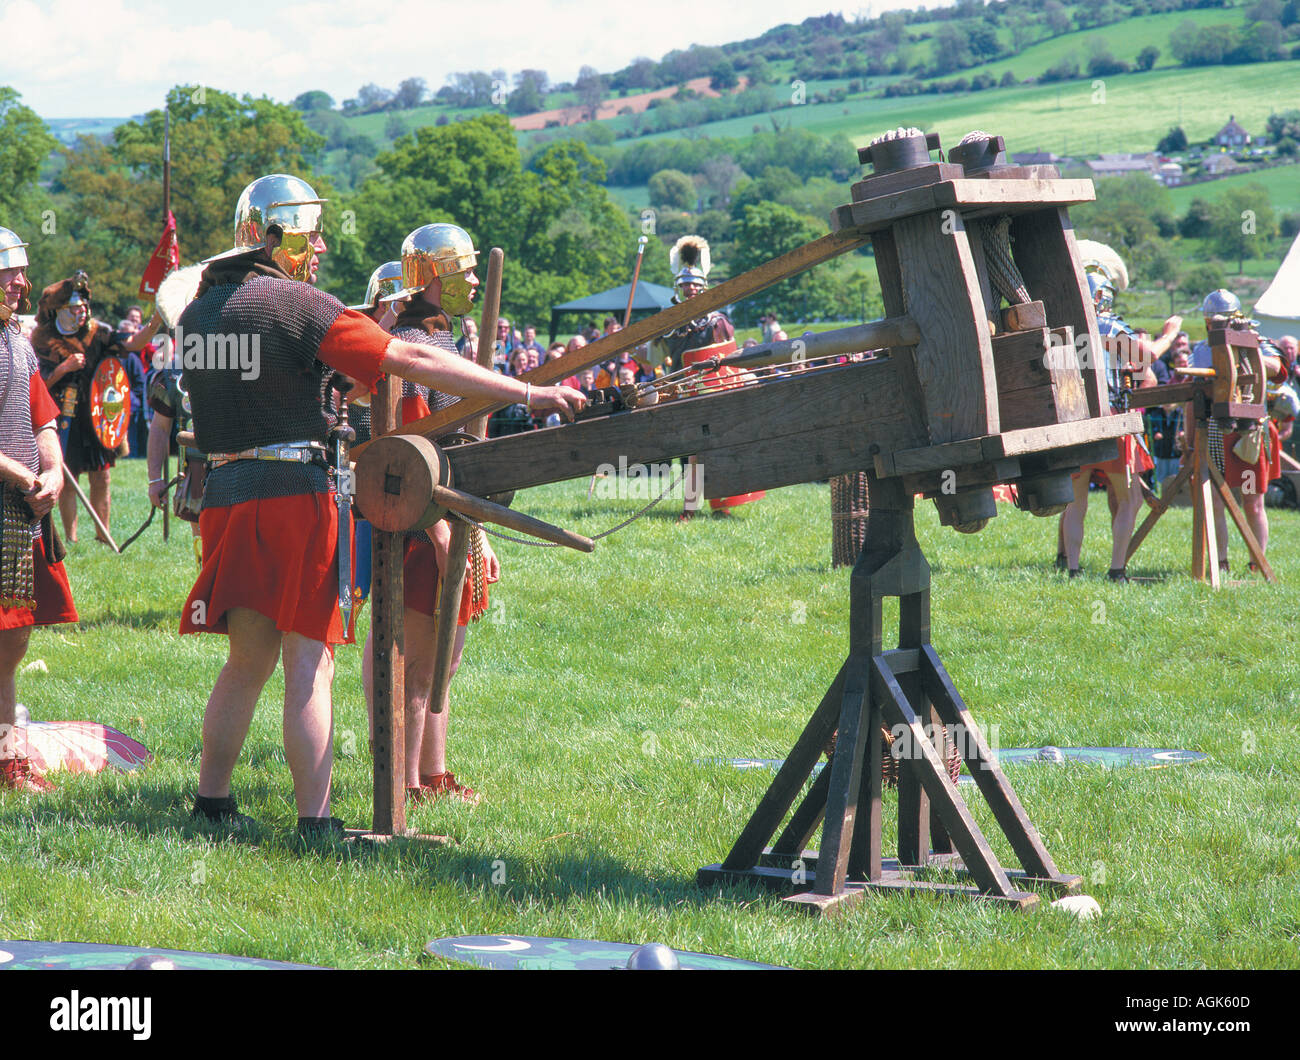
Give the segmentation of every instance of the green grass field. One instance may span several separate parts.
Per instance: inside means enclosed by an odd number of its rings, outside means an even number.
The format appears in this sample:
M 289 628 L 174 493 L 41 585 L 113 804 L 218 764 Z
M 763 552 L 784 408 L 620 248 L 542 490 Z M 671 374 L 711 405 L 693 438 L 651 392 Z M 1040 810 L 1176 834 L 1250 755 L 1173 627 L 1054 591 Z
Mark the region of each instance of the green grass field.
M 204 701 L 225 655 L 220 639 L 176 636 L 177 617 L 194 572 L 185 526 L 163 547 L 156 524 L 122 559 L 83 541 L 67 560 L 82 623 L 35 634 L 29 656 L 49 669 L 19 675 L 19 696 L 37 719 L 96 718 L 140 737 L 157 755 L 149 769 L 129 776 L 63 777 L 51 796 L 0 795 L 0 936 L 208 950 L 343 967 L 412 968 L 433 936 L 498 932 L 648 941 L 804 968 L 1296 967 L 1300 933 L 1300 823 L 1294 587 L 1300 577 L 1300 526 L 1295 512 L 1274 512 L 1270 554 L 1281 580 L 1212 592 L 1187 578 L 1191 516 L 1182 508 L 1168 514 L 1132 566 L 1153 585 L 1107 584 L 1104 501 L 1091 505 L 1082 579 L 1068 582 L 1051 570 L 1056 525 L 1008 509 L 977 537 L 942 530 L 928 501 L 918 508 L 918 535 L 934 570 L 933 640 L 978 719 L 1002 746 L 1128 745 L 1201 749 L 1209 761 L 1162 770 L 1008 766 L 1008 774 L 1060 867 L 1084 876 L 1104 915 L 1090 924 L 1048 910 L 1025 914 L 917 897 L 873 897 L 837 920 L 813 921 L 750 889 L 698 890 L 694 870 L 723 858 L 770 776 L 701 763 L 702 758 L 785 755 L 846 651 L 848 571 L 830 571 L 827 487 L 809 485 L 779 490 L 729 521 L 674 525 L 675 500 L 602 543 L 592 556 L 499 543 L 505 571 L 488 618 L 473 629 L 453 692 L 452 767 L 486 797 L 478 809 L 444 803 L 413 811 L 412 824 L 456 841 L 438 848 L 304 849 L 291 840 L 295 813 L 281 743 L 279 676 L 268 686 L 234 782 L 242 807 L 264 823 L 250 840 L 222 841 L 190 823 Z M 367 823 L 372 803 L 357 648 L 337 652 L 335 811 L 351 825 Z M 644 501 L 587 499 L 584 480 L 521 493 L 516 508 L 588 534 L 614 525 Z M 133 460 L 115 472 L 115 532 L 124 537 L 143 517 L 144 462 Z
M 844 134 L 860 146 L 888 128 L 911 124 L 939 133 L 945 146 L 955 145 L 965 133 L 977 128 L 1004 135 L 1010 152 L 1042 150 L 1060 154 L 1093 155 L 1100 152 L 1152 150 L 1171 127 L 1181 123 L 1190 141 L 1208 139 L 1235 114 L 1237 121 L 1257 136 L 1279 100 L 1294 98 L 1300 88 L 1300 63 L 1286 62 L 1229 68 L 1167 69 L 1108 77 L 1100 89 L 1088 78 L 1055 85 L 1021 85 L 964 94 L 894 98 L 853 98 L 842 103 L 806 104 L 775 112 L 780 121 L 825 135 Z M 692 136 L 746 137 L 756 125 L 771 128 L 766 115 L 753 115 L 695 127 Z M 679 131 L 659 135 L 681 136 Z
M 1189 185 L 1170 189 L 1170 195 L 1176 214 L 1185 214 L 1193 199 L 1198 198 L 1211 202 L 1234 189 L 1258 183 L 1267 189 L 1271 203 L 1278 214 L 1300 211 L 1300 170 L 1293 166 L 1279 166 L 1256 172 L 1225 177 L 1199 184 Z

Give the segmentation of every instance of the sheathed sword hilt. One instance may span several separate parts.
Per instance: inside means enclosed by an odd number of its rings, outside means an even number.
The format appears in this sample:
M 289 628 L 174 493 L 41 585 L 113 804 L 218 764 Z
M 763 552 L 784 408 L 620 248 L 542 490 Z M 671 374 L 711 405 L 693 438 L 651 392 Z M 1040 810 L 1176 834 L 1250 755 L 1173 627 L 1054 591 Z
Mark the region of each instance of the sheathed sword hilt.
M 349 447 L 356 437 L 356 432 L 349 422 L 346 394 L 351 388 L 350 381 L 337 372 L 330 380 L 329 388 L 336 393 L 337 419 L 330 433 L 333 446 L 333 461 L 338 519 L 338 602 L 345 630 L 350 630 L 354 607 L 352 556 L 352 499 L 355 493 L 355 480 L 349 457 Z

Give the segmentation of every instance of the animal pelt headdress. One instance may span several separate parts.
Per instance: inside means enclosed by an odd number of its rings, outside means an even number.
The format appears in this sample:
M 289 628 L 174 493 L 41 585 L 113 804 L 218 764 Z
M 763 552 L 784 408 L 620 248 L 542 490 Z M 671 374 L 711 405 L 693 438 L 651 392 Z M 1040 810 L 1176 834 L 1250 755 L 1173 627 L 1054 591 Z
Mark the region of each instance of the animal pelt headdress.
M 57 364 L 74 353 L 88 355 L 99 326 L 90 314 L 81 329 L 71 335 L 64 335 L 57 329 L 56 320 L 58 312 L 67 305 L 75 290 L 88 302 L 90 298 L 90 287 L 83 274 L 53 283 L 43 290 L 38 301 L 36 316 L 36 326 L 31 335 L 32 346 L 39 357 Z

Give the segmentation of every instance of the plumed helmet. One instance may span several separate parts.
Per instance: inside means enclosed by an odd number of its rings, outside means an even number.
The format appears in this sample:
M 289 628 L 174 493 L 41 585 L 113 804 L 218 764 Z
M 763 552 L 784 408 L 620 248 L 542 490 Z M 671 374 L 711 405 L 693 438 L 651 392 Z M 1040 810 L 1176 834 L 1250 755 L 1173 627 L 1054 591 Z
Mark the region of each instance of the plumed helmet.
M 380 298 L 387 298 L 397 293 L 402 287 L 402 264 L 400 260 L 387 261 L 374 269 L 368 281 L 363 303 L 347 307 L 355 310 L 364 311 L 373 309 Z
M 328 200 L 319 198 L 313 188 L 300 178 L 285 174 L 272 174 L 257 179 L 245 187 L 236 204 L 234 223 L 234 254 L 265 247 L 268 231 L 274 228 L 280 232 L 280 242 L 273 255 L 273 260 L 293 279 L 305 281 L 310 278 L 310 267 L 316 252 L 310 245 L 311 237 L 322 230 L 322 204 Z
M 1241 304 L 1236 295 L 1225 289 L 1218 289 L 1206 295 L 1201 305 L 1201 313 L 1207 319 L 1218 316 L 1229 317 L 1241 315 Z
M 1079 240 L 1077 246 L 1089 285 L 1095 310 L 1102 313 L 1111 313 L 1116 292 L 1126 290 L 1129 283 L 1129 275 L 1123 260 L 1113 248 L 1106 244 L 1091 240 Z
M 697 235 L 687 235 L 680 238 L 670 250 L 670 267 L 674 280 L 674 289 L 680 293 L 680 288 L 688 282 L 703 287 L 707 285 L 707 279 L 711 266 L 710 248 L 706 240 Z
M 14 232 L 4 227 L 0 227 L 0 269 L 7 269 L 15 267 L 28 267 L 28 261 L 26 250 L 29 244 L 25 242 Z

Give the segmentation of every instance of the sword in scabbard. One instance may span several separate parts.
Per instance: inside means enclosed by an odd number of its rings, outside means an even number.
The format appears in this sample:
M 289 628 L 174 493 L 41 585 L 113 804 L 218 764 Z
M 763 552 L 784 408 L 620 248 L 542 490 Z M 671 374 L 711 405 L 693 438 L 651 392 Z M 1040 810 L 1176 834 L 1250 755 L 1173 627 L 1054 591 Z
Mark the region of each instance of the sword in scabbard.
M 353 610 L 352 531 L 352 499 L 355 492 L 354 474 L 350 465 L 348 451 L 350 443 L 355 440 L 356 432 L 349 424 L 346 394 L 351 385 L 337 374 L 331 380 L 330 386 L 337 394 L 338 415 L 332 434 L 338 520 L 338 602 L 345 630 L 350 630 Z
M 66 457 L 67 445 L 71 423 L 75 415 L 78 397 L 77 388 L 73 383 L 64 388 L 62 395 L 60 413 L 58 419 L 58 432 L 61 448 Z

